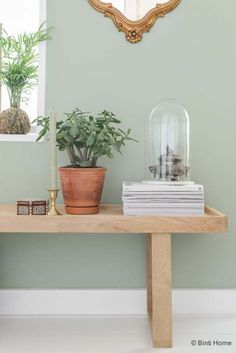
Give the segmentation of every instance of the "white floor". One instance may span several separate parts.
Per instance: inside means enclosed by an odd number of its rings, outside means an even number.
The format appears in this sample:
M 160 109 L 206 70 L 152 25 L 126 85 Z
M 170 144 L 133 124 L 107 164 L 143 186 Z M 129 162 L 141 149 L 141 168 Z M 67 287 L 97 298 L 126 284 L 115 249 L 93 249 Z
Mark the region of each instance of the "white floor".
M 141 353 L 162 352 L 185 353 L 211 352 L 218 353 L 236 352 L 236 317 L 220 317 L 219 316 L 210 318 L 204 317 L 179 317 L 174 319 L 173 329 L 174 335 L 174 349 L 153 349 L 152 347 L 148 321 L 144 318 L 36 318 L 0 318 L 0 353 Z M 191 341 L 197 341 L 200 340 L 210 341 L 212 345 L 208 346 L 191 345 Z M 214 345 L 214 340 L 219 342 L 226 341 L 231 341 L 233 346 L 220 346 Z

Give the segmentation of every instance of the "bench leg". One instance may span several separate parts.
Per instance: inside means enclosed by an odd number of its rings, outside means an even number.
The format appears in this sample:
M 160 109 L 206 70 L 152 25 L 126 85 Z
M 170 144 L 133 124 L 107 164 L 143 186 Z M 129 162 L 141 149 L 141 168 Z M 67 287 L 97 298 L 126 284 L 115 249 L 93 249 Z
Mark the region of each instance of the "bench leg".
M 152 331 L 153 345 L 156 348 L 168 348 L 172 347 L 172 305 L 171 292 L 172 288 L 171 283 L 171 234 L 162 234 L 154 233 L 148 235 L 147 254 L 147 309 Z

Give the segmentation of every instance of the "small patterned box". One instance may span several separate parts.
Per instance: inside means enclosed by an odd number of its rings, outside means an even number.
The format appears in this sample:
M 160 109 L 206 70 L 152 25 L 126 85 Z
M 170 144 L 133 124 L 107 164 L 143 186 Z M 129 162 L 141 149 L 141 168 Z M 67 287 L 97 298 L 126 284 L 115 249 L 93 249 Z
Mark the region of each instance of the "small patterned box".
M 29 200 L 20 200 L 18 201 L 17 202 L 17 215 L 47 215 L 48 201 L 40 200 L 33 200 L 35 201 Z

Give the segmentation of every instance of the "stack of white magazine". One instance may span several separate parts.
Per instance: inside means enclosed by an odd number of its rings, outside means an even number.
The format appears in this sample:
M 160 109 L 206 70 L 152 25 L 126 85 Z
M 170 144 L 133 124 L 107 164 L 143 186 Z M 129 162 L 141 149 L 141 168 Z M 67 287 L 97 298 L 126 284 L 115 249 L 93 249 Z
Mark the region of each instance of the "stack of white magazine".
M 122 197 L 123 203 L 123 209 L 124 215 L 151 215 L 174 216 L 196 216 L 204 214 L 204 190 L 203 186 L 192 182 L 149 182 L 144 181 L 142 182 L 123 182 L 123 193 Z

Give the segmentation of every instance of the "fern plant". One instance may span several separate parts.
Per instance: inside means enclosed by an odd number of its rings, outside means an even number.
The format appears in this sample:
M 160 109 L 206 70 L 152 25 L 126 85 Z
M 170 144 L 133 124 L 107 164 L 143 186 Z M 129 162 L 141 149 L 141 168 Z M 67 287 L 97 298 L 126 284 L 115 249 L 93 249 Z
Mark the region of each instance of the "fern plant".
M 19 109 L 23 94 L 27 94 L 38 82 L 38 62 L 39 58 L 38 47 L 40 43 L 49 39 L 49 32 L 51 28 L 45 28 L 45 23 L 42 23 L 37 31 L 32 33 L 23 33 L 16 36 L 10 36 L 5 30 L 0 38 L 0 48 L 2 51 L 2 66 L 0 69 L 0 79 L 5 86 L 7 87 L 11 106 Z

